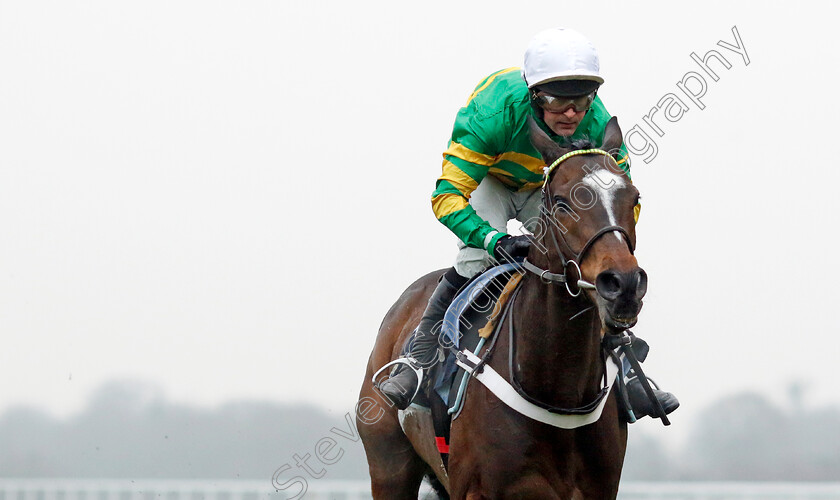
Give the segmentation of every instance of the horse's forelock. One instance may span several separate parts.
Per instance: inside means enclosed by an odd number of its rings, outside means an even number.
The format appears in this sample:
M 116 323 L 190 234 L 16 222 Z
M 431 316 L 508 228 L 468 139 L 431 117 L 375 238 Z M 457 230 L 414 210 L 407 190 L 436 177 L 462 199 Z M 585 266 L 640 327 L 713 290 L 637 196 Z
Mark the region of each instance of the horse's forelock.
M 583 137 L 561 144 L 564 147 L 569 149 L 569 152 L 579 150 L 592 149 L 596 148 L 594 144 L 588 136 L 583 136 Z

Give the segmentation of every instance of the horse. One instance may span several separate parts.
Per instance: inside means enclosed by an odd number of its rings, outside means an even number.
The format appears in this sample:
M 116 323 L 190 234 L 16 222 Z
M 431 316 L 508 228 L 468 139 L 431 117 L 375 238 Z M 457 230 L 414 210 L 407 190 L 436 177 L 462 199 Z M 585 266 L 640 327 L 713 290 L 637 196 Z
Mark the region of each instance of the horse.
M 615 116 L 607 124 L 600 150 L 565 148 L 555 143 L 530 119 L 531 141 L 548 164 L 540 220 L 525 262 L 529 265 L 508 305 L 508 319 L 499 328 L 487 365 L 542 407 L 575 409 L 588 408 L 600 400 L 600 419 L 577 428 L 560 428 L 529 418 L 504 403 L 482 383 L 470 380 L 460 414 L 451 423 L 448 466 L 445 470 L 434 441 L 430 414 L 413 407 L 399 413 L 375 388 L 370 379 L 380 368 L 399 356 L 402 344 L 418 323 L 435 284 L 445 270 L 431 272 L 410 285 L 385 315 L 367 365 L 359 400 L 379 402 L 378 419 L 356 418 L 367 456 L 374 499 L 416 499 L 424 475 L 441 484 L 441 496 L 457 499 L 612 499 L 616 498 L 626 449 L 627 428 L 615 387 L 606 384 L 607 351 L 603 346 L 602 339 L 635 326 L 648 280 L 633 254 L 636 241 L 634 213 L 640 194 L 616 162 L 623 138 Z

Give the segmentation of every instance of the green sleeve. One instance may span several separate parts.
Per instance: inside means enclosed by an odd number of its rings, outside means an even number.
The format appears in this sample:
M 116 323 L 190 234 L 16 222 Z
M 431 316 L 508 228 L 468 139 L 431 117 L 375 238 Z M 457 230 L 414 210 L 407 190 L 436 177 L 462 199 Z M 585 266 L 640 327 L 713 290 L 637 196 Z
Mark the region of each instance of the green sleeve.
M 491 166 L 495 165 L 495 156 L 499 154 L 505 131 L 504 113 L 500 112 L 489 114 L 481 113 L 473 104 L 460 109 L 456 119 L 448 149 L 444 153 L 443 172 L 436 184 L 436 188 L 432 195 L 432 204 L 436 217 L 462 241 L 469 247 L 485 249 L 491 252 L 497 240 L 506 234 L 497 230 L 479 216 L 469 204 L 471 194 L 488 173 Z

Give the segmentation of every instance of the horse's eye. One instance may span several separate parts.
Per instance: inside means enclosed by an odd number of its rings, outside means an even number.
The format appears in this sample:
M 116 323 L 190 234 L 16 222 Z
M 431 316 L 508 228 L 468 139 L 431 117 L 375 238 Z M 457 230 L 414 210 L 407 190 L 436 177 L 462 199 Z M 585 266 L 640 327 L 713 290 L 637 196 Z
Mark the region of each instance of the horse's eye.
M 559 195 L 555 195 L 554 197 L 554 201 L 556 205 L 564 205 L 569 206 L 568 200 L 563 197 Z

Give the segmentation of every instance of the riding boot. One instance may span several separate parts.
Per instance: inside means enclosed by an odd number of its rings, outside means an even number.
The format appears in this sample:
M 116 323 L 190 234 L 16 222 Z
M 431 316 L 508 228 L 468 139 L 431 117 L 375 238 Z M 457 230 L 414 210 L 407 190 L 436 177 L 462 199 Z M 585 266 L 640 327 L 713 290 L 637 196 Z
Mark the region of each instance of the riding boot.
M 412 334 L 408 337 L 403 348 L 403 357 L 410 367 L 403 363 L 396 365 L 388 379 L 379 384 L 378 389 L 393 402 L 398 409 L 403 409 L 407 408 L 422 381 L 418 377 L 414 369 L 418 369 L 421 374 L 433 367 L 441 358 L 438 337 L 441 325 L 446 311 L 460 288 L 468 280 L 458 275 L 452 267 L 442 278 L 430 298 L 419 324 Z
M 638 419 L 643 417 L 656 415 L 656 409 L 654 404 L 650 399 L 642 386 L 641 382 L 632 370 L 627 375 L 626 379 L 627 395 L 635 417 Z M 680 404 L 677 398 L 671 393 L 662 390 L 652 385 L 653 393 L 661 405 L 666 415 L 669 414 L 678 408 Z M 631 347 L 640 363 L 646 359 L 649 351 L 649 347 L 646 341 L 636 336 Z
M 641 381 L 636 377 L 632 377 L 626 384 L 629 401 L 633 411 L 634 416 L 638 419 L 647 416 L 654 416 L 658 418 L 656 409 L 654 404 L 650 399 L 642 386 Z M 652 387 L 654 395 L 661 405 L 666 415 L 669 414 L 678 408 L 680 404 L 677 398 L 671 393 Z

